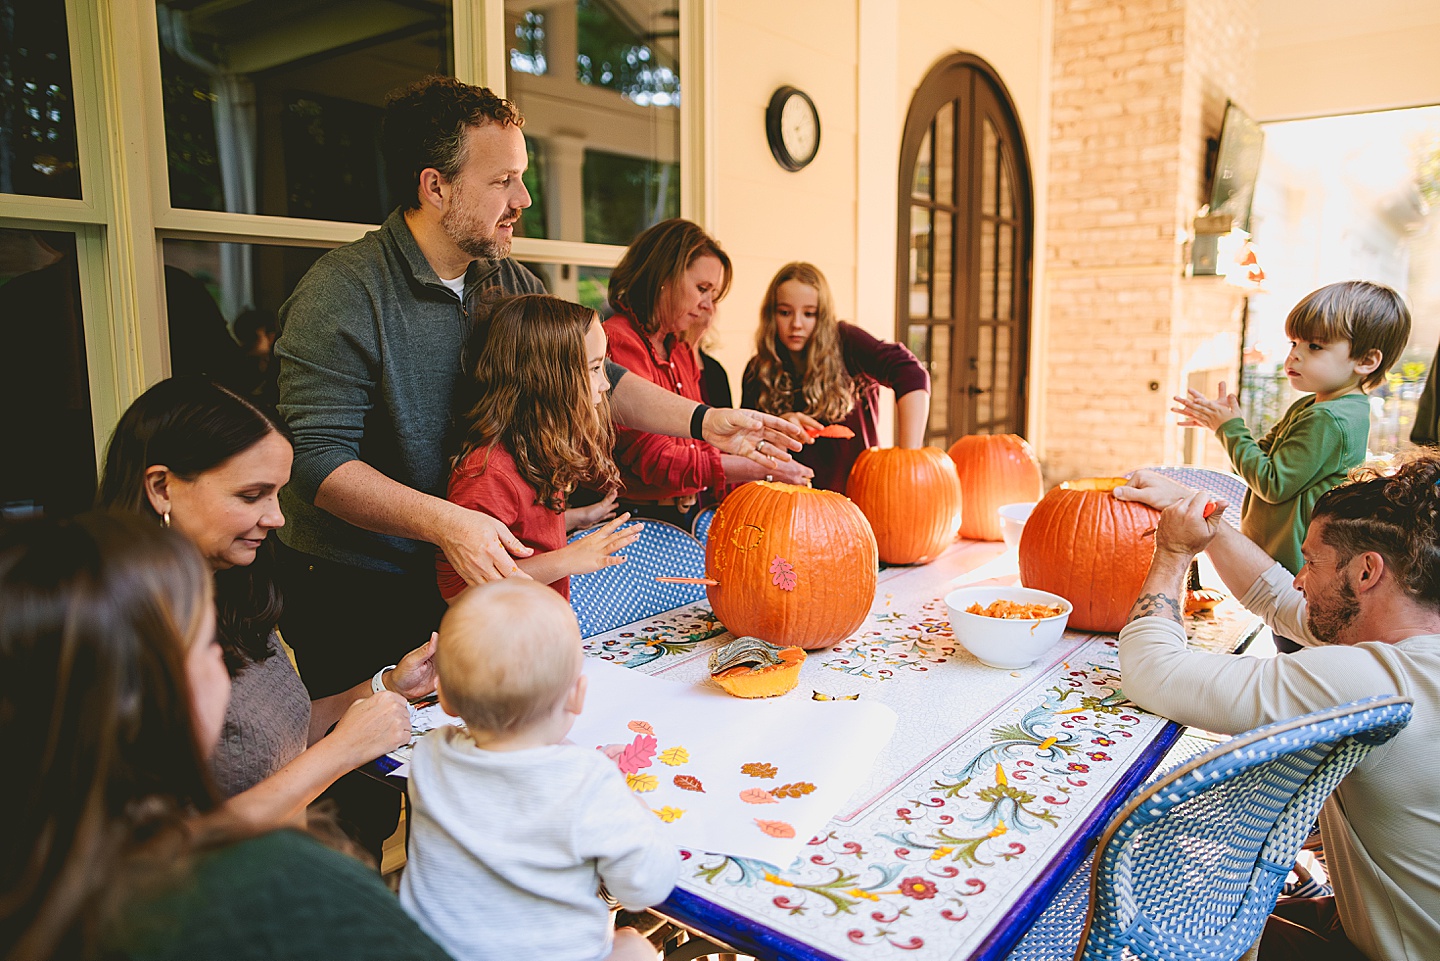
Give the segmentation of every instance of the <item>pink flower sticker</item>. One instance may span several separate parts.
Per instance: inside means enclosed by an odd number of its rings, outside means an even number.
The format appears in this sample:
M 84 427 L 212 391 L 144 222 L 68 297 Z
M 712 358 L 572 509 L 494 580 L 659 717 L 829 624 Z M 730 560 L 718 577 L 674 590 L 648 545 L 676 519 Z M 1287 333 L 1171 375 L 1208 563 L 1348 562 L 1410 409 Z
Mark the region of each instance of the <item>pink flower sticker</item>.
M 794 591 L 798 580 L 798 576 L 789 562 L 778 555 L 776 555 L 771 564 L 769 569 L 772 574 L 772 583 L 786 591 Z

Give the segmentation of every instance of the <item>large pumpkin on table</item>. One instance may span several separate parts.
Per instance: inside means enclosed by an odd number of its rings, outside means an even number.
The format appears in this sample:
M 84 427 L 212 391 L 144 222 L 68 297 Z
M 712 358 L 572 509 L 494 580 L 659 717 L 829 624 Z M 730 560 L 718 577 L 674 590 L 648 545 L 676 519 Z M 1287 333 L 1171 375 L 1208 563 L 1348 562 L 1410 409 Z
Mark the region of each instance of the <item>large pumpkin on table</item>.
M 964 510 L 958 533 L 961 537 L 978 540 L 999 541 L 1002 537 L 997 508 L 1005 504 L 1038 501 L 1043 492 L 1043 481 L 1039 462 L 1027 440 L 1015 434 L 969 435 L 960 438 L 949 450 L 962 490 Z
M 954 540 L 961 511 L 961 489 L 952 461 L 939 448 L 923 447 L 918 449 L 870 448 L 859 455 L 848 478 L 847 494 L 869 521 L 877 540 L 879 559 L 889 564 L 928 563 Z
M 820 649 L 847 638 L 863 623 L 875 598 L 878 559 L 876 541 L 866 517 L 848 498 L 837 493 L 775 482 L 757 481 L 742 485 L 728 495 L 714 516 L 706 545 L 707 574 L 720 583 L 706 588 L 713 612 L 734 635 L 752 635 L 776 645 Z
M 1075 605 L 1067 626 L 1081 630 L 1112 632 L 1122 629 L 1147 576 L 1153 551 L 1152 541 L 1143 534 L 1155 525 L 1160 513 L 1145 505 L 1115 499 L 1110 492 L 1127 482 L 1124 478 L 1093 478 L 1065 482 L 1043 496 L 1026 522 L 1017 551 L 1021 585 L 1061 595 Z

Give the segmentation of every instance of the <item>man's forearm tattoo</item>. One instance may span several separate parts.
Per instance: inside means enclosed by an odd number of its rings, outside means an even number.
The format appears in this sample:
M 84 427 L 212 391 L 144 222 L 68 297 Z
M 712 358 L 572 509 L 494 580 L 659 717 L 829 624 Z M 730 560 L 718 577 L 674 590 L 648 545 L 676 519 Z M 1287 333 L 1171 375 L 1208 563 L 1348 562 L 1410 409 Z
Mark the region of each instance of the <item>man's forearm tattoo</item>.
M 1167 617 L 1183 626 L 1182 605 L 1178 600 L 1164 593 L 1141 594 L 1133 605 L 1128 617 L 1129 621 L 1148 616 Z

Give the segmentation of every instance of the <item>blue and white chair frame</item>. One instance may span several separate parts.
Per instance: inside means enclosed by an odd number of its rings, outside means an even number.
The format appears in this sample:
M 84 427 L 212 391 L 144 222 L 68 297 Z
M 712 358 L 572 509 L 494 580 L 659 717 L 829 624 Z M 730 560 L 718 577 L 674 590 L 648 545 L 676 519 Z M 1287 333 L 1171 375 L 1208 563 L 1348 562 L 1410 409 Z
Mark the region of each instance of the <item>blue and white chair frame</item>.
M 662 584 L 654 580 L 658 576 L 705 577 L 705 550 L 699 541 L 681 529 L 665 522 L 644 519 L 645 529 L 636 542 L 622 552 L 626 559 L 625 563 L 570 578 L 571 605 L 577 616 L 583 637 L 590 637 L 668 610 L 704 599 L 706 590 L 702 585 Z M 588 532 L 584 531 L 570 536 L 570 543 Z M 638 522 L 629 521 L 619 529 L 623 530 Z
M 1100 839 L 1090 871 L 1078 870 L 1009 956 L 1009 961 L 1046 961 L 1073 956 L 1078 961 L 1119 961 L 1122 957 L 1158 961 L 1236 961 L 1257 941 L 1297 854 L 1326 798 L 1371 749 L 1390 740 L 1410 721 L 1411 699 L 1400 696 L 1382 696 L 1357 701 L 1243 733 L 1187 762 L 1139 791 L 1112 821 Z
M 1244 479 L 1235 474 L 1203 468 L 1186 466 L 1155 466 L 1147 469 L 1192 488 L 1206 491 L 1223 499 L 1228 506 L 1223 518 L 1238 530 L 1243 501 L 1248 489 Z

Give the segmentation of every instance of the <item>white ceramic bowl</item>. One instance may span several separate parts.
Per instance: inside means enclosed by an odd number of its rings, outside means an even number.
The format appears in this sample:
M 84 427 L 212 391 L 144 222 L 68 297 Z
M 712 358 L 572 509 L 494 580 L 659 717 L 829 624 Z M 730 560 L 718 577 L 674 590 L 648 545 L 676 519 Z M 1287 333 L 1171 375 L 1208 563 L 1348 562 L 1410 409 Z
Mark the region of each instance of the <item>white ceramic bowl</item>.
M 1025 524 L 1036 505 L 1036 502 L 1021 502 L 1003 505 L 997 508 L 1003 540 L 1009 549 L 1016 550 Z
M 1058 641 L 1063 633 L 1073 605 L 1063 597 L 1043 591 L 1018 587 L 972 587 L 951 591 L 945 598 L 954 638 L 981 662 L 993 667 L 1011 670 L 1028 667 Z M 999 599 L 1022 603 L 1035 603 L 1061 606 L 1062 614 L 1037 620 L 1004 619 L 968 613 L 966 609 L 977 602 L 982 608 Z

